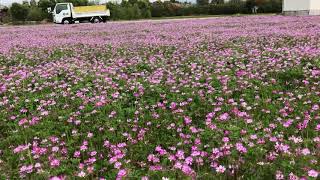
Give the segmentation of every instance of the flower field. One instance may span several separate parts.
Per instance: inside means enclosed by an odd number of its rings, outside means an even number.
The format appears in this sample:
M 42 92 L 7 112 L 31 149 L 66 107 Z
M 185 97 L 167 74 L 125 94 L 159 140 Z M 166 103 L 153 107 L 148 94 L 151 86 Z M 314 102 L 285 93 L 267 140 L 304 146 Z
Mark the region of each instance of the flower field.
M 171 20 L 121 23 L 117 22 L 102 24 L 50 25 L 7 27 L 0 28 L 0 179 L 135 179 L 147 180 L 160 179 L 286 179 L 295 180 L 320 178 L 320 17 L 249 16 L 186 20 Z

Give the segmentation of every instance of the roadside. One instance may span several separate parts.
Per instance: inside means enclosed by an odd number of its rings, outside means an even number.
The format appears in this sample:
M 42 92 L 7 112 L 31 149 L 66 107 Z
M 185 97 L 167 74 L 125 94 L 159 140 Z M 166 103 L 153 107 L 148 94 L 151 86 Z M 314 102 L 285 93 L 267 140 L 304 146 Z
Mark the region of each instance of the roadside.
M 205 15 L 187 16 L 182 16 L 164 17 L 158 17 L 160 18 L 155 17 L 150 19 L 129 20 L 124 20 L 112 21 L 108 21 L 111 22 L 129 23 L 131 22 L 153 22 L 169 20 L 179 21 L 180 20 L 197 19 L 208 19 L 213 18 L 230 17 L 234 17 L 251 16 L 273 16 L 277 14 L 273 13 L 267 13 L 265 14 L 242 14 L 224 15 Z
M 224 17 L 231 17 L 250 16 L 270 16 L 277 15 L 274 13 L 266 13 L 264 14 L 243 14 L 223 15 L 204 15 L 186 16 L 182 16 L 162 17 L 155 17 L 148 19 L 128 20 L 113 20 L 106 22 L 109 23 L 127 23 L 146 22 L 160 22 L 168 20 L 177 21 L 181 20 L 196 19 L 206 19 Z M 13 26 L 23 26 L 42 25 L 48 25 L 53 24 L 52 22 L 38 21 L 27 21 L 23 23 L 21 22 L 18 24 L 0 24 L 0 27 Z

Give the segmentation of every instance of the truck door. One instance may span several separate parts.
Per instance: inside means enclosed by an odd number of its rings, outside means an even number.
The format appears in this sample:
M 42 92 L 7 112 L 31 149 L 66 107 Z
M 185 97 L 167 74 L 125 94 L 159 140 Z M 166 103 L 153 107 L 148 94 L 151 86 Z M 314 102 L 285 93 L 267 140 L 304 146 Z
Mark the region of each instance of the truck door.
M 60 23 L 67 24 L 71 23 L 70 16 L 71 18 L 71 10 L 67 3 L 63 3 L 65 4 L 57 4 L 55 8 L 54 17 L 54 22 L 56 23 Z

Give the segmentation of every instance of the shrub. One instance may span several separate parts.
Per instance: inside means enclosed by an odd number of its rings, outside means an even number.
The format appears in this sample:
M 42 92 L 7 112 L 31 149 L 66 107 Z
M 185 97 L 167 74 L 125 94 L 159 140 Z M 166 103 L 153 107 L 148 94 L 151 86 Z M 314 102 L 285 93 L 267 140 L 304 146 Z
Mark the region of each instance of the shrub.
M 164 16 L 165 8 L 164 4 L 161 2 L 157 1 L 153 3 L 152 2 L 151 11 L 152 17 L 160 17 Z
M 10 12 L 13 20 L 16 21 L 25 21 L 28 15 L 29 9 L 26 5 L 22 5 L 17 3 L 13 3 L 10 9 Z
M 209 14 L 215 15 L 224 14 L 233 14 L 242 13 L 246 13 L 248 12 L 246 7 L 245 4 L 246 3 L 241 2 L 237 3 L 231 2 L 230 3 L 220 4 L 216 4 L 210 5 L 209 12 Z
M 261 3 L 259 7 L 258 12 L 263 13 L 280 13 L 282 10 L 282 1 L 280 0 L 271 0 L 267 1 L 264 1 Z
M 89 1 L 87 0 L 58 0 L 56 1 L 57 3 L 68 2 L 73 3 L 74 6 L 85 6 L 89 4 Z
M 131 7 L 132 9 L 132 11 L 133 15 L 132 13 L 132 19 L 140 19 L 141 17 L 141 12 L 137 4 L 135 4 Z
M 2 9 L 0 9 L 0 23 L 9 23 L 11 21 L 10 12 L 9 14 L 9 9 L 6 7 Z
M 141 14 L 141 18 L 151 18 L 151 5 L 149 1 L 145 0 L 141 0 L 137 2 L 137 4 L 140 10 Z
M 37 7 L 31 7 L 29 11 L 27 19 L 31 21 L 40 21 L 44 19 L 45 17 L 45 16 L 41 9 Z
M 197 1 L 197 5 L 204 6 L 204 5 L 208 5 L 209 4 L 209 0 L 197 0 L 196 3 Z
M 39 0 L 38 2 L 38 6 L 42 11 L 42 13 L 43 19 L 47 19 L 52 20 L 52 14 L 47 12 L 47 8 L 51 7 L 52 11 L 55 5 L 55 0 Z

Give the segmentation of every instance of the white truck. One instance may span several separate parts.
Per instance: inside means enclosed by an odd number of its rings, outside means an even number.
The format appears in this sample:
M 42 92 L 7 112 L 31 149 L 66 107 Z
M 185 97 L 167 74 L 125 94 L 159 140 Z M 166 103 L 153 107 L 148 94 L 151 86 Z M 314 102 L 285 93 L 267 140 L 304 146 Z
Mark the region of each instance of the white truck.
M 110 15 L 110 11 L 111 10 L 107 9 L 106 5 L 80 6 L 74 7 L 72 3 L 57 3 L 55 6 L 53 12 L 50 7 L 49 9 L 48 7 L 48 12 L 51 12 L 53 16 L 53 21 L 54 23 L 67 24 L 75 23 L 76 22 L 89 21 L 93 23 L 106 22 L 108 18 Z

